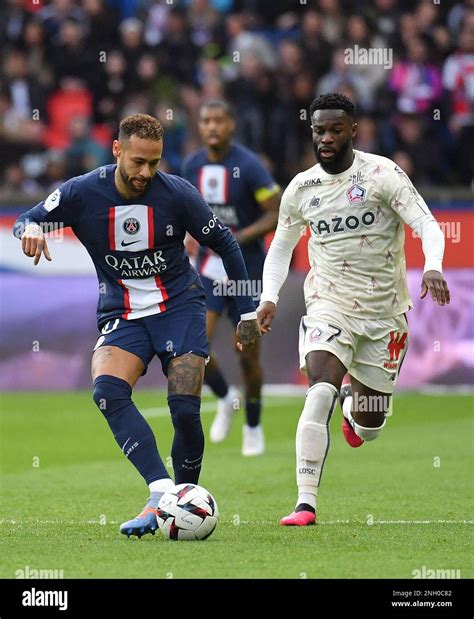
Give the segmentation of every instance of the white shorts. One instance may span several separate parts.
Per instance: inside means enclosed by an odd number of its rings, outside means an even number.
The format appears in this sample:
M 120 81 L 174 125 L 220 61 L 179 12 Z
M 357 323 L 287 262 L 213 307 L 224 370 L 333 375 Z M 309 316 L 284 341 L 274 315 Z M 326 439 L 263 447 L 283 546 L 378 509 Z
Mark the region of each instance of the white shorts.
M 331 310 L 321 310 L 302 317 L 300 325 L 299 346 L 300 370 L 306 374 L 306 356 L 310 351 L 323 350 L 331 352 L 338 358 L 356 380 L 370 388 L 379 392 L 392 394 L 397 381 L 399 371 L 408 347 L 408 325 L 405 315 L 378 320 L 353 317 Z

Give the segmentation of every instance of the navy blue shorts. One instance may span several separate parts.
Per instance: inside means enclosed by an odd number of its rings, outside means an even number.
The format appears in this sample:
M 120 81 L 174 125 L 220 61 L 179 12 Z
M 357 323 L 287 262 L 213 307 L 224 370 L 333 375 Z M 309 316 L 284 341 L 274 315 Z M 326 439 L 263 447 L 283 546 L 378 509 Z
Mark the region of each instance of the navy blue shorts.
M 200 278 L 205 290 L 206 298 L 206 310 L 213 311 L 220 315 L 226 312 L 235 327 L 240 321 L 240 311 L 236 302 L 232 295 L 224 295 L 220 293 L 224 287 L 219 286 L 220 282 L 215 283 L 213 279 L 200 275 Z M 248 274 L 251 287 L 250 291 L 257 306 L 258 306 L 260 293 L 263 270 L 263 264 L 259 264 L 252 267 L 247 266 Z
M 171 359 L 191 352 L 196 355 L 207 358 L 209 354 L 208 342 L 206 332 L 206 311 L 204 290 L 198 280 L 185 291 L 177 296 L 168 303 L 168 309 L 164 312 L 133 320 L 126 320 L 119 318 L 109 320 L 102 328 L 101 333 L 94 350 L 102 346 L 116 346 L 137 356 L 143 361 L 145 367 L 142 376 L 146 373 L 148 365 L 156 354 L 161 361 L 163 373 L 167 376 L 167 368 Z

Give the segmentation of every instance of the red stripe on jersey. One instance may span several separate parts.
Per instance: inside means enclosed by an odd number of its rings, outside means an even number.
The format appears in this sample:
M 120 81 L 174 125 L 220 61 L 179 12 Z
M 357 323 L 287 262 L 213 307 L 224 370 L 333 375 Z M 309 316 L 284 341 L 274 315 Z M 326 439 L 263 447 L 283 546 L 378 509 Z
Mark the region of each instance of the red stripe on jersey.
M 210 257 L 210 253 L 208 253 L 203 260 L 199 269 L 199 273 L 202 274 L 204 270 L 205 266 L 208 261 Z M 210 251 L 207 247 L 206 249 L 209 251 Z
M 224 198 L 225 204 L 229 204 L 229 172 L 227 168 L 224 168 Z
M 159 307 L 161 312 L 164 312 L 166 309 L 165 301 L 169 300 L 169 296 L 165 287 L 163 284 L 160 276 L 155 276 L 155 281 L 157 286 L 161 292 L 162 293 L 163 301 L 159 303 Z
M 115 207 L 110 207 L 109 210 L 109 247 L 112 251 L 116 249 L 115 242 Z
M 121 279 L 118 279 L 117 281 L 124 291 L 124 303 L 125 311 L 122 315 L 122 318 L 128 320 L 128 316 L 131 312 L 130 299 L 129 291 L 125 285 L 123 283 Z
M 203 168 L 202 166 L 199 170 L 198 174 L 197 183 L 197 187 L 201 195 L 203 195 L 202 179 L 203 177 Z
M 154 227 L 153 208 L 149 206 L 148 207 L 148 249 L 152 249 L 154 246 Z

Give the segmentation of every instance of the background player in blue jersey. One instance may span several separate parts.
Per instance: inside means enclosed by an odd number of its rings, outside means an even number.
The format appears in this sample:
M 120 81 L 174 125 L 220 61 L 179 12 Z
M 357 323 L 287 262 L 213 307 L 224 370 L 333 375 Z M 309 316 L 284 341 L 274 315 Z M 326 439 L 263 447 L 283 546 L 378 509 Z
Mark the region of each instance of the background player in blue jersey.
M 157 529 L 156 510 L 160 496 L 174 485 L 160 457 L 153 432 L 131 400 L 132 389 L 155 355 L 160 358 L 163 371 L 168 378 L 168 401 L 175 433 L 172 449 L 172 457 L 176 483 L 198 483 L 204 446 L 204 439 L 200 417 L 201 389 L 208 349 L 206 334 L 205 295 L 197 273 L 189 262 L 183 243 L 187 232 L 221 256 L 229 279 L 247 279 L 246 268 L 238 245 L 230 232 L 212 212 L 195 188 L 182 178 L 157 171 L 163 148 L 163 131 L 159 122 L 151 116 L 136 114 L 121 121 L 118 139 L 113 141 L 113 152 L 118 164 L 108 165 L 68 181 L 32 209 L 21 215 L 14 226 L 14 234 L 21 239 L 24 253 L 38 263 L 42 255 L 51 260 L 43 230 L 44 225 L 70 226 L 91 256 L 99 279 L 98 325 L 101 332 L 92 359 L 93 399 L 105 417 L 122 451 L 144 478 L 149 487 L 151 496 L 144 509 L 137 517 L 121 525 L 121 533 L 140 536 Z M 241 319 L 237 328 L 237 338 L 242 351 L 260 337 L 254 302 L 250 295 L 235 296 Z
M 264 235 L 276 228 L 280 189 L 256 155 L 241 145 L 232 142 L 235 125 L 234 115 L 229 104 L 221 100 L 212 100 L 204 103 L 200 110 L 199 129 L 205 147 L 188 157 L 183 164 L 183 176 L 196 186 L 217 217 L 231 229 L 242 250 L 252 288 L 252 293 L 255 300 L 259 299 L 265 254 L 263 240 Z M 239 310 L 231 292 L 239 286 L 234 282 L 228 282 L 222 260 L 206 247 L 201 247 L 198 254 L 197 266 L 206 292 L 207 324 L 208 340 L 212 340 L 219 317 L 226 310 L 235 326 L 239 320 Z M 260 345 L 258 340 L 240 355 L 239 359 L 245 392 L 246 422 L 243 428 L 242 454 L 248 456 L 258 455 L 264 453 L 264 437 L 260 422 L 261 404 L 262 371 L 259 358 Z M 219 398 L 217 414 L 211 427 L 210 436 L 212 442 L 220 442 L 228 435 L 235 411 L 239 408 L 238 393 L 234 387 L 229 387 L 215 359 L 212 355 L 205 371 L 205 381 Z

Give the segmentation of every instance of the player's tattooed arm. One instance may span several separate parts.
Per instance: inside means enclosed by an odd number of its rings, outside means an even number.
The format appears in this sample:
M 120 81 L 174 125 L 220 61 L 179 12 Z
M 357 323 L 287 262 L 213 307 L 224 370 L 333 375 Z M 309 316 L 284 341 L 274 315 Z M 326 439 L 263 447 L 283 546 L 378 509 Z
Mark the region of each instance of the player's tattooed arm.
M 204 374 L 205 362 L 205 358 L 191 353 L 186 354 L 173 358 L 170 362 L 168 368 L 168 395 L 194 395 L 199 396 L 201 392 Z
M 450 303 L 450 294 L 448 286 L 441 272 L 434 270 L 424 272 L 422 281 L 420 298 L 423 299 L 427 294 L 429 292 L 433 300 L 442 306 Z
M 243 351 L 250 345 L 254 344 L 261 336 L 261 331 L 257 319 L 253 319 L 251 320 L 245 320 L 238 323 L 236 332 L 237 336 L 237 347 L 239 351 Z

